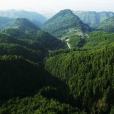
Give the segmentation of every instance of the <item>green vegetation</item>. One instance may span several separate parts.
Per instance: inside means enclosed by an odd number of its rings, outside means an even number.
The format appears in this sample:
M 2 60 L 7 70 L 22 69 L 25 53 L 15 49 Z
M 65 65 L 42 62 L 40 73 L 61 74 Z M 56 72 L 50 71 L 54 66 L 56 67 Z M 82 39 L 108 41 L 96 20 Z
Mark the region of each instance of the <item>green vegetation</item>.
M 98 31 L 95 31 L 91 32 L 87 34 L 80 33 L 78 34 L 74 32 L 69 33 L 66 35 L 65 36 L 63 40 L 66 41 L 68 40 L 69 45 L 70 43 L 71 49 L 76 48 L 89 49 L 87 50 L 92 49 L 94 50 L 95 48 L 98 49 L 96 48 L 101 48 L 105 46 L 113 45 L 114 39 L 114 33 L 104 32 Z
M 114 33 L 109 32 L 95 31 L 90 32 L 90 27 L 82 22 L 72 11 L 68 10 L 63 10 L 47 21 L 43 27 L 43 28 L 50 33 L 45 32 L 28 20 L 23 18 L 11 19 L 10 24 L 9 23 L 7 17 L 2 19 L 2 24 L 0 23 L 3 27 L 0 31 L 0 114 L 114 114 L 114 98 L 113 100 L 114 93 Z M 60 40 L 51 35 L 59 36 Z
M 33 95 L 38 92 L 43 95 L 45 96 L 47 92 L 52 91 L 53 93 L 53 90 L 57 93 L 61 94 L 61 96 L 55 95 L 50 93 L 50 97 L 54 97 L 57 99 L 62 100 L 63 97 L 67 99 L 67 95 L 65 93 L 66 89 L 65 91 L 66 86 L 63 82 L 55 77 L 52 77 L 50 73 L 49 73 L 40 65 L 38 65 L 20 56 L 14 55 L 16 56 L 9 55 L 7 56 L 5 55 L 0 57 L 0 90 L 1 88 L 0 97 L 0 102 L 2 102 L 7 99 L 10 98 L 20 96 L 18 97 L 30 96 L 28 95 Z M 49 87 L 47 91 L 45 88 L 47 87 Z M 49 95 L 46 96 L 49 97 Z M 64 87 L 64 92 L 63 90 Z
M 110 18 L 108 18 L 108 19 L 103 21 L 98 27 L 97 29 L 107 32 L 114 32 L 114 16 Z
M 98 27 L 100 23 L 109 18 L 113 16 L 114 16 L 114 12 L 104 12 L 106 11 L 102 12 L 90 11 L 75 11 L 77 12 L 73 12 L 78 16 L 79 16 L 79 17 L 83 22 L 87 24 L 91 27 L 94 28 Z
M 114 33 L 102 32 L 93 32 L 89 34 L 89 38 L 86 39 L 86 42 L 83 48 L 89 49 L 100 48 L 106 46 L 110 46 L 114 41 Z
M 61 11 L 55 15 L 55 16 L 50 19 L 44 24 L 42 28 L 43 28 L 43 30 L 48 32 L 53 35 L 57 37 L 61 37 L 66 34 L 66 33 L 71 31 L 73 28 L 75 32 L 78 31 L 76 32 L 81 31 L 86 32 L 90 31 L 90 27 L 82 22 L 79 18 L 79 17 L 74 14 L 71 10 L 63 10 Z
M 38 63 L 39 62 L 41 62 L 48 53 L 48 50 L 55 50 L 61 48 L 65 48 L 65 43 L 59 40 L 52 36 L 48 33 L 44 32 L 37 27 L 29 21 L 26 19 L 15 19 L 17 20 L 13 21 L 11 25 L 7 28 L 5 28 L 1 31 L 0 36 L 0 55 L 5 55 L 3 54 L 10 55 L 15 55 L 22 56 L 28 59 Z
M 6 114 L 4 113 L 11 114 L 87 114 L 85 113 L 81 113 L 77 110 L 79 109 L 76 109 L 67 104 L 61 103 L 57 101 L 52 99 L 50 100 L 47 99 L 41 96 L 37 95 L 33 97 L 28 97 L 21 99 L 18 98 L 16 99 L 9 100 L 6 104 L 1 106 L 0 110 L 0 114 Z
M 114 94 L 114 69 L 113 65 L 114 49 L 114 45 L 113 47 L 109 47 L 92 51 L 72 51 L 68 53 L 62 53 L 48 58 L 46 62 L 45 68 L 53 75 L 59 78 L 65 82 L 69 88 L 71 96 L 73 96 L 73 100 L 70 101 L 76 106 L 77 106 L 82 110 L 86 111 L 88 113 L 96 113 L 100 114 L 109 113 L 112 105 L 114 104 L 113 98 Z
M 81 32 L 77 32 L 72 29 L 73 30 L 64 35 L 61 39 L 66 42 L 66 43 L 70 45 L 70 49 L 77 48 L 82 48 L 84 46 L 86 42 L 86 38 L 88 38 L 88 34 Z

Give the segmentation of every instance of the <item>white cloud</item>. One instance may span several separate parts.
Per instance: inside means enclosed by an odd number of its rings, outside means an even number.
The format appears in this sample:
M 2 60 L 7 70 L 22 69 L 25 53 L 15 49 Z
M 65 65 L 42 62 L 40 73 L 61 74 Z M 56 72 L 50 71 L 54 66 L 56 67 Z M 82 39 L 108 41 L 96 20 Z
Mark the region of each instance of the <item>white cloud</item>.
M 111 10 L 109 11 L 114 11 L 114 0 L 0 0 L 0 10 L 15 9 L 19 9 L 32 10 L 40 12 L 54 12 L 62 9 L 66 9 L 81 10 L 92 10 L 103 11 L 103 10 L 107 11 Z

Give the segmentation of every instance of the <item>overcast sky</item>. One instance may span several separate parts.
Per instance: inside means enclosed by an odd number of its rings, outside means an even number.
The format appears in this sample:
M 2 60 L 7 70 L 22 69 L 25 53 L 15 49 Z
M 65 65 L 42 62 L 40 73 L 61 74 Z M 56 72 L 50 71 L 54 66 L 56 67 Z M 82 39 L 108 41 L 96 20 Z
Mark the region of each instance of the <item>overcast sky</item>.
M 106 10 L 104 11 L 114 11 L 114 0 L 0 0 L 0 10 L 16 9 L 20 9 L 36 11 L 41 13 L 45 13 L 56 12 L 59 10 L 64 9 L 81 10 L 89 10 L 102 11 Z

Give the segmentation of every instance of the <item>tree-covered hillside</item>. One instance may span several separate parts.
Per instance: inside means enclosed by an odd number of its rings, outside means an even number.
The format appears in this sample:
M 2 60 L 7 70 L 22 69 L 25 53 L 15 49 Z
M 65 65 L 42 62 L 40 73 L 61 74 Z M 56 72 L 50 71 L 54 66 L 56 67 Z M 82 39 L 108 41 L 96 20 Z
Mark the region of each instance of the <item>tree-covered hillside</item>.
M 114 97 L 114 68 L 113 64 L 114 52 L 114 45 L 111 47 L 104 47 L 104 48 L 92 51 L 73 51 L 59 54 L 51 56 L 46 60 L 45 68 L 53 75 L 59 78 L 64 81 L 68 85 L 71 96 L 72 94 L 73 100 L 70 101 L 76 106 L 77 106 L 82 110 L 84 110 L 88 114 L 92 113 L 93 114 L 109 114 L 110 110 L 114 104 L 113 95 Z
M 62 48 L 64 47 L 64 43 L 61 41 L 57 39 L 51 35 L 49 33 L 45 32 L 38 27 L 28 20 L 27 19 L 17 18 L 6 27 L 1 30 L 1 34 L 2 33 L 6 34 L 13 38 L 18 39 L 25 40 L 30 42 L 33 43 L 33 42 L 37 44 L 38 43 L 37 47 L 38 45 L 39 47 L 41 46 L 51 50 L 51 49 Z
M 0 53 L 1 51 L 0 55 L 8 54 L 14 55 L 23 56 L 31 60 L 36 62 L 41 61 L 42 61 L 45 56 L 47 55 L 49 50 L 54 50 L 58 49 L 65 48 L 65 43 L 50 35 L 50 34 L 43 31 L 39 28 L 37 27 L 32 23 L 26 19 L 15 19 L 9 26 L 1 30 L 0 35 Z
M 67 32 L 71 32 L 72 30 L 76 32 L 80 31 L 85 32 L 87 32 L 91 30 L 89 26 L 83 23 L 78 16 L 77 16 L 70 10 L 66 10 L 68 9 L 64 10 L 63 10 L 58 13 L 50 19 L 44 24 L 42 28 L 43 28 L 44 31 L 48 32 L 53 35 L 59 37 L 64 36 Z
M 0 114 L 6 114 L 4 113 L 11 114 L 87 114 L 85 113 L 80 113 L 79 111 L 68 104 L 62 103 L 53 99 L 50 100 L 45 98 L 46 97 L 38 96 L 40 95 L 36 95 L 32 97 L 27 97 L 22 99 L 16 98 L 17 99 L 13 99 L 9 101 L 5 104 L 0 107 Z
M 65 44 L 55 38 L 54 38 L 51 36 L 47 34 L 43 34 L 37 38 L 33 40 L 32 41 L 32 37 L 31 35 L 31 39 L 21 40 L 23 39 L 19 40 L 21 39 L 16 39 L 15 37 L 13 38 L 11 34 L 11 36 L 6 34 L 1 33 L 0 36 L 0 55 L 15 55 L 22 56 L 28 59 L 38 63 L 42 62 L 44 58 L 48 53 L 49 50 L 55 50 L 60 48 L 64 48 L 64 46 Z M 27 39 L 26 35 L 25 36 Z
M 62 88 L 66 87 L 65 86 L 65 84 L 60 80 L 55 77 L 52 77 L 50 73 L 45 70 L 42 66 L 38 65 L 27 59 L 20 56 L 14 55 L 3 55 L 5 56 L 0 56 L 0 90 L 0 102 L 2 102 L 7 99 L 9 98 L 18 97 L 23 97 L 31 95 L 33 95 L 41 90 L 40 91 L 40 93 L 45 95 L 46 91 L 45 88 L 43 91 L 43 87 L 50 87 L 50 92 L 52 86 L 52 91 L 59 91 L 61 94 L 61 96 L 56 97 L 62 99 L 63 96 L 65 96 L 65 92 L 63 95 L 61 87 Z M 55 90 L 53 89 L 54 87 L 55 89 Z M 51 96 L 51 93 L 50 94 Z
M 109 46 L 114 42 L 114 33 L 102 32 L 93 32 L 91 33 L 90 33 L 88 38 L 86 38 L 86 42 L 83 48 L 89 49 L 100 48 L 104 47 Z

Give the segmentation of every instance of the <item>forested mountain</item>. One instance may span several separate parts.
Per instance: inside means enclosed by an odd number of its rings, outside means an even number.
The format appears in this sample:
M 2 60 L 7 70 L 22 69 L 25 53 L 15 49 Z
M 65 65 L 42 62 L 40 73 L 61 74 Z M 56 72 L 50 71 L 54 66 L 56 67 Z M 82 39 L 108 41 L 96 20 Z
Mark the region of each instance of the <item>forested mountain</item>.
M 89 34 L 89 38 L 86 38 L 86 41 L 84 42 L 86 42 L 83 48 L 89 49 L 100 48 L 110 46 L 114 41 L 114 33 L 102 32 L 93 32 Z
M 40 63 L 46 55 L 47 54 L 47 50 L 44 48 L 36 47 L 33 45 L 27 42 L 16 39 L 9 36 L 8 35 L 0 34 L 0 55 L 12 55 L 23 56 L 23 57 L 28 59 L 37 63 Z
M 101 23 L 100 24 L 97 29 L 100 30 L 107 32 L 114 32 L 114 16 L 105 20 Z
M 65 82 L 68 86 L 70 93 L 73 97 L 73 100 L 70 101 L 76 106 L 79 107 L 88 114 L 92 113 L 93 114 L 109 114 L 110 112 L 110 110 L 114 104 L 113 95 L 114 97 L 114 68 L 113 64 L 114 50 L 114 44 L 113 42 L 113 46 L 108 47 L 104 47 L 100 49 L 91 51 L 75 51 L 65 52 L 65 51 L 59 54 L 56 54 L 49 57 L 46 62 L 45 67 L 51 74 L 59 78 Z M 113 114 L 113 113 L 114 112 L 110 113 Z
M 65 43 L 59 40 L 52 36 L 48 33 L 44 32 L 39 28 L 37 27 L 32 23 L 26 19 L 15 19 L 12 23 L 2 30 L 1 29 L 0 38 L 0 45 L 1 55 L 7 54 L 23 56 L 31 60 L 36 62 L 40 62 L 48 53 L 49 50 L 55 50 L 61 48 L 65 48 Z
M 35 86 L 39 83 L 37 82 L 38 80 L 41 81 L 41 80 L 38 79 L 41 79 L 41 74 L 38 67 L 31 62 L 19 56 L 14 56 L 10 55 L 8 56 L 1 56 L 0 59 L 0 70 L 1 68 L 0 75 L 1 73 L 0 78 L 0 88 L 2 91 L 0 93 L 0 98 L 3 98 L 4 99 L 13 97 L 18 96 L 29 95 L 31 91 L 32 92 L 34 93 L 35 92 L 35 88 L 38 88 Z M 39 75 L 39 76 L 37 75 L 38 73 Z
M 11 30 L 11 28 L 18 29 L 22 30 L 22 31 L 26 29 L 27 30 L 28 29 L 32 31 L 36 30 L 34 31 L 36 31 L 37 28 L 38 30 L 38 26 L 37 26 L 27 19 L 23 18 L 16 18 L 16 19 L 4 17 L 0 17 L 0 30 L 2 30 L 10 28 Z
M 67 10 L 63 10 L 58 13 L 50 19 L 44 24 L 42 28 L 43 28 L 44 31 L 48 32 L 53 35 L 57 37 L 61 37 L 64 36 L 67 32 L 71 32 L 73 31 L 78 32 L 82 31 L 80 32 L 86 32 L 90 31 L 90 27 L 82 22 L 79 18 L 79 17 L 75 15 L 72 11 L 68 9 L 69 10 L 65 9 Z
M 114 39 L 113 26 L 113 17 L 110 18 L 101 23 L 97 29 L 92 29 L 86 24 L 77 16 L 70 10 L 62 10 L 46 22 L 41 28 L 28 19 L 27 15 L 29 15 L 28 12 L 24 12 L 22 16 L 20 12 L 14 11 L 10 12 L 8 17 L 0 17 L 0 114 L 114 114 L 114 98 L 113 100 L 114 92 Z M 96 13 L 95 15 L 99 15 L 96 12 L 90 12 L 87 19 L 91 17 L 89 25 L 96 26 L 96 20 L 92 13 Z M 109 17 L 114 14 L 109 12 L 106 13 L 108 14 L 102 13 L 102 19 L 98 21 L 100 22 L 107 17 Z M 26 18 L 22 17 L 27 13 Z M 4 16 L 8 14 L 3 12 Z M 31 12 L 29 16 L 35 17 L 31 14 Z
M 46 18 L 42 15 L 35 12 L 25 11 L 9 10 L 7 11 L 0 11 L 0 16 L 2 17 L 15 18 L 25 18 L 29 20 L 35 24 L 35 25 L 39 25 L 38 26 L 43 24 L 46 20 Z
M 0 70 L 1 68 L 0 75 L 0 90 L 1 88 L 0 97 L 1 98 L 0 102 L 3 102 L 2 99 L 4 100 L 10 98 L 16 97 L 17 96 L 21 96 L 21 97 L 33 95 L 38 92 L 39 92 L 40 89 L 43 89 L 40 91 L 42 95 L 44 91 L 43 88 L 44 87 L 56 88 L 55 92 L 58 88 L 58 90 L 61 90 L 61 96 L 59 98 L 63 99 L 61 98 L 63 97 L 62 94 L 63 94 L 61 89 L 65 87 L 65 84 L 60 80 L 55 77 L 52 77 L 50 73 L 49 73 L 44 69 L 40 66 L 36 64 L 35 64 L 31 61 L 20 56 L 14 55 L 15 56 L 10 55 L 6 56 L 5 54 L 4 56 L 0 56 Z M 58 87 L 61 86 L 61 87 L 62 88 Z
M 46 113 L 46 114 L 54 112 L 56 114 L 68 113 L 69 114 L 75 113 L 82 114 L 98 113 L 101 114 L 113 114 L 113 109 L 114 103 L 113 99 L 114 93 L 114 77 L 113 66 L 114 44 L 112 46 L 92 51 L 64 51 L 59 54 L 54 54 L 47 58 L 45 65 L 45 69 L 36 65 L 25 59 L 17 56 L 2 56 L 0 59 L 0 65 L 2 69 L 0 72 L 1 74 L 0 78 L 2 79 L 1 88 L 5 91 L 1 91 L 1 97 L 5 98 L 19 95 L 21 94 L 21 98 L 17 98 L 11 99 L 7 102 L 1 101 L 1 105 L 0 110 L 1 114 L 7 113 L 10 114 L 16 113 L 18 114 L 22 113 L 31 114 L 41 114 Z M 33 95 L 34 92 L 39 92 L 34 96 L 29 96 L 31 94 L 31 90 Z M 22 98 L 23 95 L 29 97 Z M 5 97 L 6 93 L 8 96 Z M 24 77 L 23 75 L 24 72 Z
M 113 16 L 114 16 L 114 12 L 103 12 L 89 11 L 74 11 L 74 12 L 78 17 L 79 15 L 79 17 L 82 21 L 90 26 L 90 27 L 95 28 L 102 22 L 107 19 Z
M 27 19 L 23 18 L 18 18 L 16 19 L 12 19 L 10 22 L 9 20 L 9 24 L 8 22 L 6 26 L 5 24 L 5 26 L 1 28 L 2 30 L 10 28 L 8 29 L 18 29 L 24 32 L 36 32 L 38 28 L 38 27 Z
M 34 44 L 41 48 L 44 47 L 44 48 L 52 50 L 55 49 L 64 47 L 64 43 L 61 43 L 63 42 L 59 40 L 54 37 L 48 33 L 43 31 L 38 27 L 28 20 L 26 19 L 18 18 L 14 20 L 8 27 L 4 28 L 1 32 L 9 35 L 9 36 L 14 38 L 28 41 L 30 44 Z

